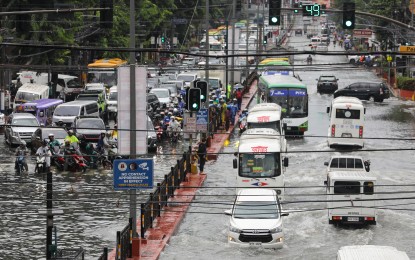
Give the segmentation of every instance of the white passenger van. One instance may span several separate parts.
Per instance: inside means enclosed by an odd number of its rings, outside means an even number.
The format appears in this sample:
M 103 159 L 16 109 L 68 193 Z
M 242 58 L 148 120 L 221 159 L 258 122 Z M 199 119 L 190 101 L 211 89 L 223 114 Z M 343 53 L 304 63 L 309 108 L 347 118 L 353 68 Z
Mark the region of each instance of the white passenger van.
M 344 246 L 340 248 L 337 253 L 337 260 L 408 260 L 410 259 L 406 253 L 398 250 L 394 247 L 389 246 L 367 245 L 355 245 L 351 246 Z
M 49 86 L 45 85 L 42 85 L 34 83 L 24 83 L 18 90 L 15 96 L 13 107 L 16 107 L 16 105 L 31 101 L 37 100 L 40 99 L 48 99 L 49 97 Z
M 329 162 L 325 162 L 324 165 L 327 166 L 327 174 L 332 171 L 360 171 L 364 170 L 367 172 L 371 171 L 370 170 L 370 161 L 368 160 L 363 160 L 363 158 L 359 156 L 343 155 L 335 155 L 337 156 L 332 156 Z
M 76 100 L 70 102 L 64 103 L 56 107 L 53 116 L 52 121 L 54 125 L 59 125 L 63 124 L 69 127 L 71 127 L 74 121 L 77 116 L 99 116 L 99 109 L 97 101 L 80 100 Z
M 198 78 L 197 73 L 188 72 L 179 74 L 178 75 L 176 80 L 180 80 L 184 81 L 186 87 L 190 87 L 191 82 L 192 82 Z
M 238 169 L 237 182 L 237 190 L 245 188 L 262 187 L 275 189 L 280 198 L 283 198 L 284 190 L 284 179 L 285 167 L 288 167 L 288 159 L 281 152 L 280 135 L 276 130 L 268 128 L 247 129 L 240 138 L 237 156 L 238 158 L 233 160 L 233 168 Z
M 327 107 L 327 113 L 329 113 L 330 123 L 328 130 L 328 145 L 331 149 L 337 146 L 349 146 L 357 148 L 364 148 L 364 142 L 363 135 L 364 125 L 365 109 L 362 102 L 358 98 L 352 97 L 345 97 L 341 96 L 334 99 L 331 104 L 331 107 Z
M 327 176 L 327 179 L 324 183 L 326 186 L 328 214 L 329 224 L 347 224 L 351 225 L 356 224 L 367 224 L 376 225 L 377 217 L 376 202 L 377 196 L 375 192 L 376 177 L 364 170 L 357 170 L 351 171 L 338 169 L 338 171 L 330 171 Z
M 117 86 L 114 86 L 110 88 L 108 97 L 107 101 L 109 116 L 109 118 L 115 118 L 113 117 L 117 114 L 118 108 L 118 95 Z
M 282 109 L 278 104 L 272 103 L 260 103 L 249 109 L 247 119 L 247 129 L 262 128 L 270 128 L 276 130 L 281 136 L 280 141 L 281 147 L 281 151 L 287 151 L 287 143 L 285 137 L 285 132 L 281 116 Z
M 281 206 L 278 196 L 274 190 L 268 189 L 254 188 L 252 189 L 241 189 L 238 193 L 233 206 L 231 210 L 226 210 L 225 214 L 231 217 L 230 218 L 228 236 L 228 242 L 231 244 L 243 247 L 249 247 L 256 246 L 266 248 L 283 248 L 283 229 L 282 216 L 289 216 L 286 214 L 282 213 Z

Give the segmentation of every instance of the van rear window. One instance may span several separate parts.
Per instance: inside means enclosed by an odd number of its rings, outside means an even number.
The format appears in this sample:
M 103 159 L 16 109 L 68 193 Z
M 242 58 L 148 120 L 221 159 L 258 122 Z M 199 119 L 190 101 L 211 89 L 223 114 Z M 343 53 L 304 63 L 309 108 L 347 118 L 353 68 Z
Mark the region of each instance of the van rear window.
M 330 165 L 330 168 L 348 168 L 363 169 L 363 163 L 361 159 L 357 158 L 333 158 Z
M 360 119 L 360 110 L 342 109 L 336 109 L 336 118 L 341 119 Z
M 360 182 L 348 181 L 335 181 L 334 184 L 334 194 L 360 194 Z

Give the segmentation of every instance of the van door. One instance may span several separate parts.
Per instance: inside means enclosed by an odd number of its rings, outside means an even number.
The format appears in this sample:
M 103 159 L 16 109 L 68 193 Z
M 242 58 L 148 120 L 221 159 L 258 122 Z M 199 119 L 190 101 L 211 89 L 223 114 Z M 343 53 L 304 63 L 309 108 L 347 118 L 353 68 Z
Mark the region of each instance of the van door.
M 336 200 L 332 204 L 332 215 L 339 216 L 346 216 L 348 222 L 358 222 L 361 212 L 361 208 L 360 208 L 362 204 L 360 190 L 361 192 L 361 183 L 358 181 L 350 181 L 332 180 L 331 184 L 333 189 L 333 193 L 332 200 Z

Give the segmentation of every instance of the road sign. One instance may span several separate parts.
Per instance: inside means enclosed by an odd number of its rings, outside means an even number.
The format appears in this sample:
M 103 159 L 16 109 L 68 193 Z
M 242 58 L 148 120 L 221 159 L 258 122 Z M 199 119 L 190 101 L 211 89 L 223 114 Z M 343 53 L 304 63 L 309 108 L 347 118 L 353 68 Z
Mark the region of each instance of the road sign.
M 117 190 L 145 189 L 153 189 L 154 164 L 153 159 L 118 159 L 114 161 L 114 165 L 113 169 L 114 173 L 114 189 Z
M 185 117 L 185 121 L 184 128 L 185 132 L 193 133 L 196 132 L 196 117 L 190 117 L 190 114 L 189 116 Z
M 414 53 L 415 51 L 415 46 L 406 46 L 403 45 L 399 46 L 399 52 L 405 52 L 403 53 L 409 52 Z
M 196 119 L 197 117 L 196 124 L 196 130 L 198 131 L 207 132 L 208 118 L 208 110 L 206 109 L 200 109 L 197 114 Z
M 373 31 L 369 29 L 354 29 L 353 32 L 353 36 L 357 38 L 371 38 L 372 36 Z

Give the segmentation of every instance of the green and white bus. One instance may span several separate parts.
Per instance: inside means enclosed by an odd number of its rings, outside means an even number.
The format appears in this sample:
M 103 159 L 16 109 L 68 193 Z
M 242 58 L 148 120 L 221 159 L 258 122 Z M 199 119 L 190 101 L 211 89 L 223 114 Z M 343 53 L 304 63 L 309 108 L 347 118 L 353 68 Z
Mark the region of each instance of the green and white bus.
M 289 75 L 264 75 L 259 78 L 258 89 L 259 87 L 259 95 L 264 102 L 275 103 L 281 106 L 283 122 L 287 126 L 286 130 L 286 134 L 291 135 L 304 135 L 304 132 L 308 130 L 308 98 L 307 87 L 296 78 Z

